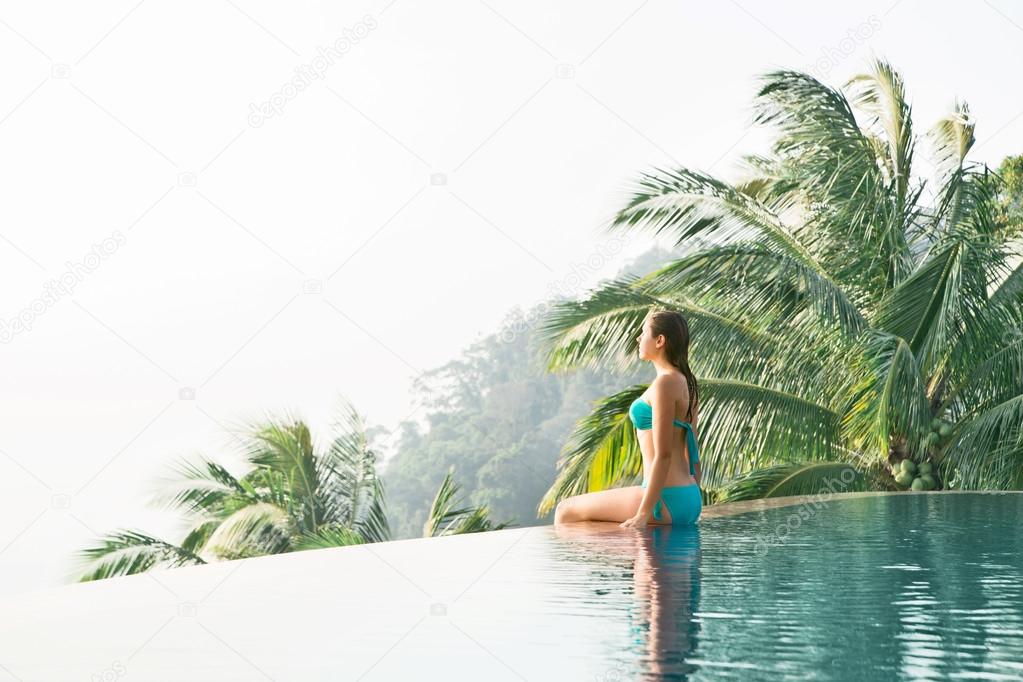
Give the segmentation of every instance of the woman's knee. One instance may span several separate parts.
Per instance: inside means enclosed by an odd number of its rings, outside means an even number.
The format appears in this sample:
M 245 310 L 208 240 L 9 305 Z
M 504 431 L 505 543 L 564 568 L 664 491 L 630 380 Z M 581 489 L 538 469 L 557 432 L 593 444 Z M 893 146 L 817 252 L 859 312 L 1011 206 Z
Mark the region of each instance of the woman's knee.
M 577 520 L 573 504 L 571 499 L 566 499 L 559 502 L 555 509 L 554 522 L 555 524 L 571 522 Z

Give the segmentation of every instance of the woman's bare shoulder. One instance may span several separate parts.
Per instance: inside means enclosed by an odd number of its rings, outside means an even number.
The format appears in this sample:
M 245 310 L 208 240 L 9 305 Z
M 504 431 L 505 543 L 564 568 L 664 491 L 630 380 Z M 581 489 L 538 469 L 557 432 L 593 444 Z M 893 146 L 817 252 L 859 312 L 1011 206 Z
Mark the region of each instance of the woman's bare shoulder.
M 680 372 L 675 374 L 664 374 L 655 378 L 650 387 L 653 394 L 660 398 L 678 401 L 685 401 L 689 395 L 688 384 L 684 374 Z

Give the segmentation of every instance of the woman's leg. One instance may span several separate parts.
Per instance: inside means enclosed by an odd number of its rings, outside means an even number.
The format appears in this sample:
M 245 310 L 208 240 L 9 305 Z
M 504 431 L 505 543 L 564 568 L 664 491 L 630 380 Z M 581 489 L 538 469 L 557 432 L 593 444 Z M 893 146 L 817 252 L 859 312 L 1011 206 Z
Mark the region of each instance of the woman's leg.
M 644 490 L 639 485 L 630 487 L 616 488 L 573 496 L 562 501 L 556 506 L 554 524 L 584 521 L 607 521 L 620 523 L 634 516 L 642 500 Z M 648 519 L 648 523 L 657 524 L 669 522 L 663 512 L 661 520 L 654 520 L 652 514 Z

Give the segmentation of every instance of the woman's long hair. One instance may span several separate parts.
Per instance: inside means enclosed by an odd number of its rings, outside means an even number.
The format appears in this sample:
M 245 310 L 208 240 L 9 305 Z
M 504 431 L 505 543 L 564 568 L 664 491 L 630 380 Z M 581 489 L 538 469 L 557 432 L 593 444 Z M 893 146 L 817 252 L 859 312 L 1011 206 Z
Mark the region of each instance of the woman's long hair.
M 687 321 L 679 312 L 671 310 L 655 310 L 648 315 L 653 336 L 664 335 L 665 339 L 665 353 L 667 358 L 686 378 L 690 393 L 689 408 L 687 416 L 687 421 L 691 419 L 694 406 L 698 408 L 699 404 L 697 380 L 689 365 L 689 351 L 690 335 Z

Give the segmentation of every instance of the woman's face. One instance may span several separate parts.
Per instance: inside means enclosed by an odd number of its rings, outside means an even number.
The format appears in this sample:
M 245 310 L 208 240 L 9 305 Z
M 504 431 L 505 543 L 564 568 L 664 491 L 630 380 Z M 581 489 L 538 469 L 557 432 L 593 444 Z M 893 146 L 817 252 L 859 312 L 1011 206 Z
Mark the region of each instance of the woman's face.
M 657 351 L 656 340 L 653 336 L 650 327 L 650 320 L 645 320 L 643 324 L 641 334 L 638 338 L 638 349 L 639 359 L 644 360 L 649 360 L 656 356 Z

